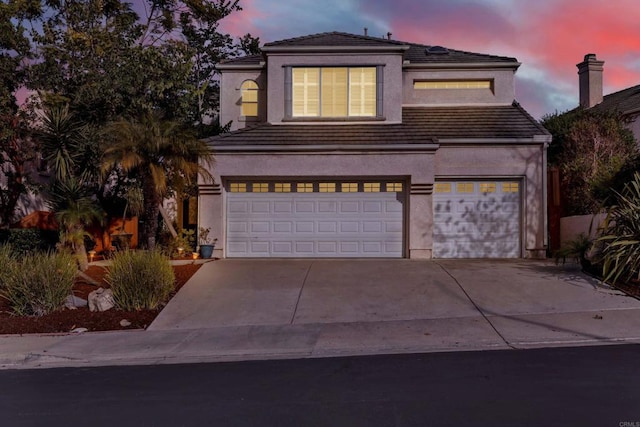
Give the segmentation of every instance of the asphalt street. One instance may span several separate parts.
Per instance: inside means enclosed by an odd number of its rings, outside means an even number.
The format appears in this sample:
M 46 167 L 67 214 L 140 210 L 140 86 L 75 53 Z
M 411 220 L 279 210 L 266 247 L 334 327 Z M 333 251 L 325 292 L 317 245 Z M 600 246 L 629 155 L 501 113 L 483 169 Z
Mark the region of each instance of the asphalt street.
M 0 426 L 67 426 L 71 425 L 112 426 L 457 426 L 606 426 L 619 427 L 640 426 L 640 345 L 613 345 L 607 346 L 504 351 L 465 352 L 204 364 L 15 370 L 0 371 Z

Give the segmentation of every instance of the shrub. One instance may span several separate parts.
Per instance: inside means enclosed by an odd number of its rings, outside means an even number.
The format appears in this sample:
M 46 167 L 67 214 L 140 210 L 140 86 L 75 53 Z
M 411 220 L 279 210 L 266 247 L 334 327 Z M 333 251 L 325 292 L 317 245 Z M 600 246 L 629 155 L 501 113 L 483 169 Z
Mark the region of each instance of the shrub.
M 10 229 L 7 241 L 16 253 L 21 254 L 25 254 L 35 251 L 33 250 L 45 252 L 53 250 L 58 240 L 58 232 L 54 231 L 31 228 L 32 229 Z
M 640 173 L 636 173 L 632 181 L 627 184 L 621 194 L 616 192 L 617 204 L 610 208 L 605 224 L 605 231 L 599 240 L 604 246 L 602 253 L 603 259 L 603 272 L 605 280 L 616 282 L 619 278 L 626 281 L 640 274 Z
M 587 255 L 593 245 L 592 239 L 584 233 L 581 233 L 573 239 L 566 241 L 554 254 L 557 264 L 562 260 L 563 264 L 568 257 L 580 262 L 583 269 L 587 270 L 591 265 Z
M 16 261 L 13 250 L 10 245 L 6 244 L 1 244 L 0 247 L 0 291 L 6 288 L 6 284 L 11 275 L 11 273 L 13 270 L 13 265 Z
M 3 297 L 7 299 L 14 312 L 19 315 L 30 315 L 41 316 L 61 308 L 64 304 L 66 297 L 70 295 L 77 271 L 76 262 L 72 255 L 65 253 L 48 252 L 27 254 L 20 257 L 11 256 L 2 261 L 8 260 L 7 265 L 3 267 L 3 274 L 4 286 L 0 291 Z
M 175 277 L 173 269 L 167 257 L 163 255 L 158 251 L 124 251 L 116 253 L 106 278 L 111 287 L 116 305 L 125 310 L 155 309 L 166 302 L 174 288 Z

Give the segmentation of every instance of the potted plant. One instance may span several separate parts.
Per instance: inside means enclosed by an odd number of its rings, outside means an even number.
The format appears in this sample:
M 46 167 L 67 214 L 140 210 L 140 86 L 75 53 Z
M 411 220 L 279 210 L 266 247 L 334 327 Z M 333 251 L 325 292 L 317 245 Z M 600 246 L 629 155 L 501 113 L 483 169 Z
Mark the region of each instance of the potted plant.
M 206 259 L 211 258 L 215 245 L 217 238 L 213 239 L 209 238 L 210 228 L 200 227 L 198 233 L 198 238 L 200 250 L 200 256 Z

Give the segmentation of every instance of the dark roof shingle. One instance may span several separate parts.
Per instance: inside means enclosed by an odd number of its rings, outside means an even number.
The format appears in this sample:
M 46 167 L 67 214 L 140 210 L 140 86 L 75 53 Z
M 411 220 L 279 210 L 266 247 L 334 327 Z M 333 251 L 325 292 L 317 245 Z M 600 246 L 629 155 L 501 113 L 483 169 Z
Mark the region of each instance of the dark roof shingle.
M 420 144 L 431 143 L 441 139 L 526 139 L 549 133 L 516 103 L 512 105 L 495 106 L 439 107 L 407 107 L 403 109 L 403 122 L 394 124 L 287 124 L 279 125 L 263 124 L 216 136 L 207 140 L 212 146 L 271 145 L 329 145 Z
M 616 110 L 623 114 L 635 111 L 640 109 L 640 84 L 608 95 L 604 96 L 602 102 L 593 107 L 593 110 L 598 111 L 605 111 Z
M 482 54 L 420 44 L 374 37 L 338 32 L 327 32 L 271 42 L 264 45 L 267 49 L 271 47 L 382 47 L 396 46 L 408 48 L 404 53 L 404 59 L 412 63 L 471 63 L 476 62 L 517 63 L 517 59 L 509 57 Z

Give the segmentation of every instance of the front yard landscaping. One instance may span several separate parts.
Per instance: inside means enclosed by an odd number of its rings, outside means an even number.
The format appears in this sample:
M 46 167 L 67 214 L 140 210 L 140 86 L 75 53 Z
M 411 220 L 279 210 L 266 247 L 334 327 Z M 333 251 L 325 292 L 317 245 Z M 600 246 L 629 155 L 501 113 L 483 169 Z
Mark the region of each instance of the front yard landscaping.
M 0 296 L 0 334 L 57 333 L 67 333 L 80 328 L 85 328 L 89 331 L 102 331 L 146 328 L 161 311 L 162 307 L 155 309 L 144 309 L 136 311 L 126 311 L 115 307 L 109 310 L 101 312 L 91 312 L 87 306 L 74 309 L 62 308 L 41 316 L 17 316 L 6 299 Z M 90 292 L 95 291 L 98 287 L 109 288 L 109 283 L 105 280 L 109 267 L 91 265 L 85 272 L 89 277 L 101 285 L 97 286 L 79 276 L 75 279 L 72 289 L 73 295 L 86 300 Z M 181 265 L 172 265 L 175 279 L 170 298 L 188 281 L 199 268 L 201 264 L 190 263 Z

